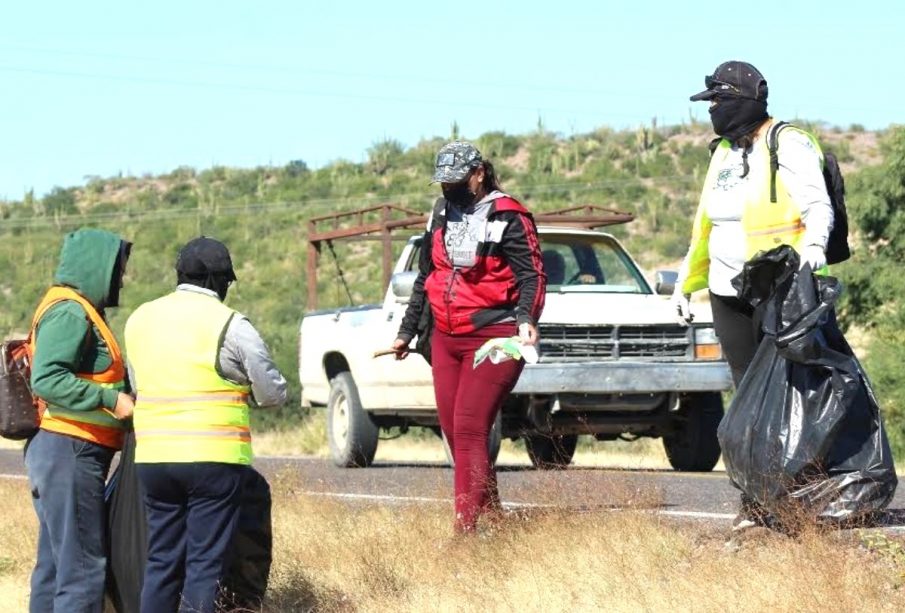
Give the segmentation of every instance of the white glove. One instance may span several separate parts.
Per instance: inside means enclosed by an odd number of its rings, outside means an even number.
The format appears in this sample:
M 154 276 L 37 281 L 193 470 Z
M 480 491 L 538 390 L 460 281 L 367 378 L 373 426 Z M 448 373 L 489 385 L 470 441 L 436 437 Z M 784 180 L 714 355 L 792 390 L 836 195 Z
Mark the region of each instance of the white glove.
M 675 311 L 677 322 L 681 325 L 686 326 L 692 322 L 694 317 L 690 309 L 690 294 L 685 294 L 677 287 L 676 291 L 672 294 L 671 303 Z
M 826 257 L 824 249 L 822 246 L 813 244 L 805 246 L 802 250 L 800 258 L 800 268 L 803 268 L 806 264 L 810 265 L 812 272 L 815 272 L 826 265 Z

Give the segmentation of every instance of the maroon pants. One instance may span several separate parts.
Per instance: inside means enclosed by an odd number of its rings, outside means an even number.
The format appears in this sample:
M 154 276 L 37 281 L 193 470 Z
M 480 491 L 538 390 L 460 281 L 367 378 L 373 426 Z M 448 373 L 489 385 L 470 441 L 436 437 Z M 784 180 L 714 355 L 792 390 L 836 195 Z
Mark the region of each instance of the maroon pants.
M 488 359 L 475 369 L 473 363 L 475 351 L 490 338 L 516 335 L 515 323 L 492 324 L 467 335 L 450 335 L 435 329 L 432 338 L 432 368 L 440 425 L 446 437 L 455 463 L 454 479 L 456 530 L 466 532 L 473 531 L 480 513 L 499 504 L 495 471 L 489 457 L 487 445 L 489 432 L 500 408 L 517 381 L 524 364 L 522 360 L 510 360 L 495 365 Z

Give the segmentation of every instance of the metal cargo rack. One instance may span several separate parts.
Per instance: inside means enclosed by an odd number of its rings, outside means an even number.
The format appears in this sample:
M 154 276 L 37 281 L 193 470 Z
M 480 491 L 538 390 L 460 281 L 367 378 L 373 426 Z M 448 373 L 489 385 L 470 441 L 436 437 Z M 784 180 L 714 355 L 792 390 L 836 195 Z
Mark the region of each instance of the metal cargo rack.
M 308 220 L 308 244 L 306 274 L 307 286 L 307 310 L 317 309 L 317 267 L 323 244 L 332 250 L 332 243 L 342 241 L 380 241 L 382 245 L 382 266 L 384 286 L 389 284 L 393 266 L 392 241 L 407 241 L 417 229 L 426 227 L 428 217 L 426 213 L 392 204 L 383 204 L 366 208 L 316 217 Z M 634 220 L 634 214 L 589 204 L 570 207 L 532 215 L 537 225 L 573 227 L 591 229 L 626 223 Z

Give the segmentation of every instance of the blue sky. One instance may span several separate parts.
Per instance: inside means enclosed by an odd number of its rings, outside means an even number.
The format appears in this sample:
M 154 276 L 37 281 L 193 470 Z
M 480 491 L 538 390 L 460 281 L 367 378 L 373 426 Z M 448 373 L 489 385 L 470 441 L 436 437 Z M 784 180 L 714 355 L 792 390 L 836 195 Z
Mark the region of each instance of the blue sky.
M 158 0 L 154 2 L 8 2 L 0 14 L 0 198 L 19 199 L 31 187 L 40 196 L 54 187 L 83 184 L 86 176 L 167 172 L 176 167 L 280 165 L 297 158 L 316 168 L 339 158 L 362 162 L 370 145 L 391 137 L 410 147 L 424 137 L 447 136 L 454 121 L 466 138 L 492 130 L 521 134 L 535 129 L 540 119 L 547 129 L 566 135 L 608 126 L 618 129 L 648 124 L 654 116 L 661 125 L 707 119 L 706 103 L 690 103 L 687 97 L 703 88 L 703 76 L 725 59 L 745 59 L 761 69 L 770 84 L 770 113 L 782 118 L 799 117 L 845 126 L 855 123 L 874 129 L 905 121 L 903 75 L 905 4 L 892 1 L 773 1 L 718 3 L 577 1 L 435 2 L 417 1 L 349 2 Z

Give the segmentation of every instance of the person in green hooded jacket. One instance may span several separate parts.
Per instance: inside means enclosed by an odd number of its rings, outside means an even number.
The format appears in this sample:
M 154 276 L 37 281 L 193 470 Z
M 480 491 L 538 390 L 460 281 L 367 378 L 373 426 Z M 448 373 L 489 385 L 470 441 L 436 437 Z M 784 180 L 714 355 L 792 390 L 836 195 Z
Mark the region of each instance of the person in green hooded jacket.
M 104 486 L 113 456 L 123 443 L 123 420 L 131 416 L 134 405 L 129 391 L 124 361 L 118 344 L 106 322 L 105 310 L 119 305 L 119 293 L 132 244 L 107 231 L 82 228 L 65 236 L 54 281 L 42 299 L 33 318 L 31 339 L 33 355 L 31 385 L 39 403 L 40 429 L 26 444 L 25 462 L 39 525 L 37 560 L 31 579 L 30 612 L 102 612 L 106 571 Z

